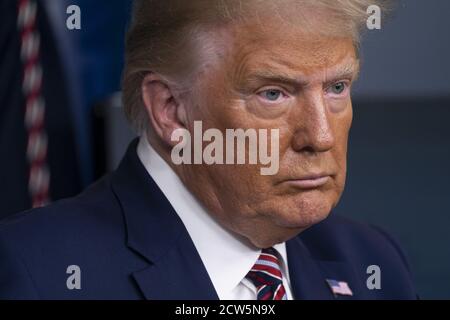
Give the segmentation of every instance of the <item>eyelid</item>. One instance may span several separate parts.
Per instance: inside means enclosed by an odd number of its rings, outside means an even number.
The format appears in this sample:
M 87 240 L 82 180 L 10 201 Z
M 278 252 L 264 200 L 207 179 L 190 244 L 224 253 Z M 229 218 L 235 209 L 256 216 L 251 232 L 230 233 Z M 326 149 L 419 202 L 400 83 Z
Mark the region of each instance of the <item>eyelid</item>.
M 288 96 L 287 92 L 289 91 L 279 86 L 266 86 L 261 88 L 257 90 L 256 89 L 256 94 L 259 95 L 264 92 L 272 90 L 276 90 L 281 92 L 284 96 Z
M 332 95 L 336 97 L 342 97 L 347 96 L 350 90 L 352 82 L 351 80 L 339 80 L 332 83 L 332 84 L 327 87 L 326 86 L 325 92 Z M 345 88 L 343 92 L 339 94 L 331 93 L 330 90 L 334 85 L 339 84 L 339 83 L 343 83 L 345 86 Z
M 344 83 L 348 86 L 349 86 L 353 83 L 353 79 L 351 78 L 341 78 L 343 79 L 334 80 L 327 83 L 326 83 L 325 87 L 328 88 L 332 87 L 332 86 L 337 84 L 340 83 Z
M 267 86 L 258 90 L 255 94 L 257 98 L 261 100 L 261 102 L 269 105 L 279 105 L 286 101 L 286 100 L 289 96 L 285 91 L 284 89 L 279 87 L 273 86 Z M 271 90 L 275 90 L 280 92 L 281 94 L 280 98 L 275 101 L 272 101 L 264 97 L 263 97 L 262 93 L 266 92 Z
M 347 87 L 345 88 L 349 88 L 351 86 L 352 82 L 350 79 L 342 79 L 340 80 L 334 81 L 328 85 L 326 86 L 326 90 L 330 89 L 333 86 L 337 84 L 342 83 Z

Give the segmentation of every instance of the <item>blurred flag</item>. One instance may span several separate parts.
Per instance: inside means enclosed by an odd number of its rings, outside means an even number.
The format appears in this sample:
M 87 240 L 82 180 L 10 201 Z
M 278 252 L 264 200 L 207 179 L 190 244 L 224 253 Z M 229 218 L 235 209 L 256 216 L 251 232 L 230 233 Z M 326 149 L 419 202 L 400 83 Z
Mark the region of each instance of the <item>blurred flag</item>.
M 5 0 L 0 2 L 0 153 L 0 218 L 12 213 L 41 205 L 54 200 L 74 195 L 80 191 L 80 177 L 73 130 L 73 121 L 66 83 L 66 77 L 61 66 L 60 57 L 47 16 L 40 0 Z

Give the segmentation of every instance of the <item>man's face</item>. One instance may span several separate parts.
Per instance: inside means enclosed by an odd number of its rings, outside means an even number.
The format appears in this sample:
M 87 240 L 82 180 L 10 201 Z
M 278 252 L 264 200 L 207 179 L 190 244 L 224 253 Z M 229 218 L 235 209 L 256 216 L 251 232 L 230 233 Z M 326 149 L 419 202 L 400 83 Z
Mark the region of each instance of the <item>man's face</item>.
M 190 110 L 188 116 L 190 125 L 199 120 L 203 121 L 203 129 L 216 128 L 225 133 L 225 129 L 269 129 L 279 129 L 279 170 L 276 175 L 265 176 L 260 173 L 261 165 L 209 165 L 186 166 L 182 175 L 184 181 L 220 222 L 235 232 L 247 238 L 256 246 L 264 247 L 285 241 L 301 231 L 326 218 L 339 199 L 345 185 L 347 141 L 352 119 L 352 108 L 349 87 L 359 71 L 352 38 L 330 38 L 304 34 L 299 29 L 271 28 L 270 21 L 266 21 L 264 30 L 256 24 L 236 27 L 230 33 L 229 51 L 223 55 L 221 60 L 209 67 L 202 76 L 197 102 Z

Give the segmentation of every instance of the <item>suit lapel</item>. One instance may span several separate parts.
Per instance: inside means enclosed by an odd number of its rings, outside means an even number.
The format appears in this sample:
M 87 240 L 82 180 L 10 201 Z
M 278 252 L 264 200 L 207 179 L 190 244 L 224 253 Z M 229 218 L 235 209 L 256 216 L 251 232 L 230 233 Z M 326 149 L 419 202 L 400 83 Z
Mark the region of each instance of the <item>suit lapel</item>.
M 133 273 L 134 278 L 146 299 L 151 300 L 217 300 L 219 299 L 213 287 L 213 285 L 201 260 L 191 240 L 186 238 L 184 234 L 179 240 L 179 244 L 173 248 L 154 263 L 142 270 Z
M 148 267 L 135 271 L 132 275 L 146 299 L 164 300 L 169 299 L 218 299 L 212 283 L 197 251 L 186 229 L 167 199 L 150 177 L 137 156 L 136 148 L 139 140 L 135 140 L 130 146 L 121 164 L 112 177 L 112 188 L 120 203 L 123 211 L 127 235 L 127 246 L 133 251 L 145 259 Z
M 304 300 L 321 300 L 344 299 L 361 299 L 361 289 L 356 279 L 352 268 L 348 263 L 341 261 L 327 261 L 315 259 L 312 257 L 310 252 L 299 236 L 287 241 L 286 246 L 287 250 L 289 271 L 292 288 L 295 299 Z M 334 295 L 331 289 L 326 282 L 327 279 L 332 280 L 342 281 L 347 283 L 353 292 L 353 296 Z
M 291 282 L 294 298 L 300 300 L 305 300 L 312 299 L 316 300 L 333 299 L 333 295 L 326 285 L 326 282 L 323 275 L 320 271 L 318 264 L 311 257 L 307 248 L 297 236 L 286 243 L 286 247 L 288 259 L 289 274 Z

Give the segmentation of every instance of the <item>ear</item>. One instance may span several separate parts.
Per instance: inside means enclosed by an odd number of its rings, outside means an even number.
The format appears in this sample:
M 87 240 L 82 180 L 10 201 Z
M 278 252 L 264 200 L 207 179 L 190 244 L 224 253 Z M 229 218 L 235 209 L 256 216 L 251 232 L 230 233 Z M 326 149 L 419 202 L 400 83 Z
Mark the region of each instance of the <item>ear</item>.
M 150 121 L 157 135 L 162 139 L 164 143 L 174 147 L 179 142 L 171 140 L 172 134 L 176 129 L 186 129 L 187 119 L 184 106 L 175 95 L 174 92 L 163 78 L 153 73 L 150 73 L 144 77 L 142 84 L 142 97 Z

